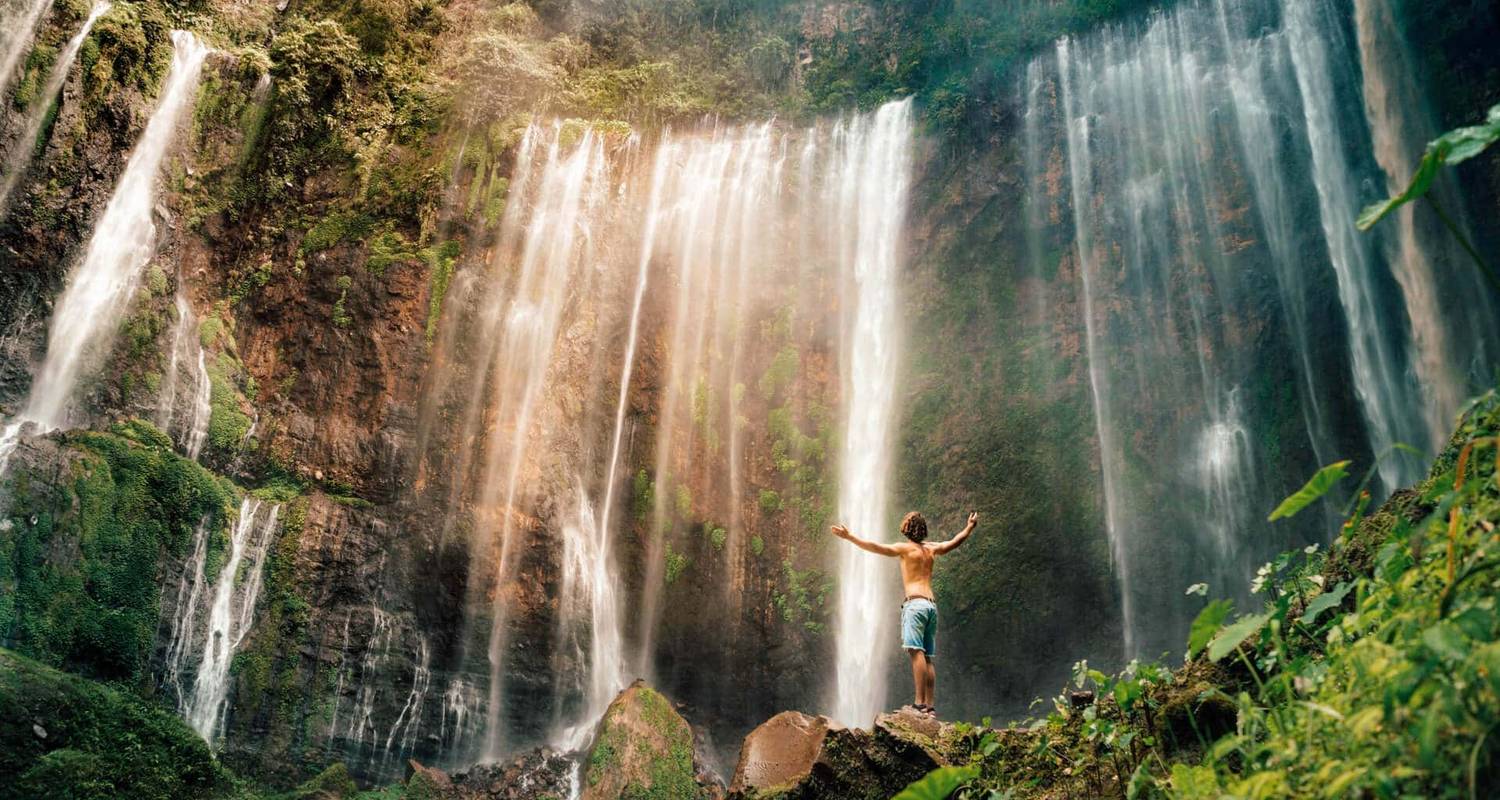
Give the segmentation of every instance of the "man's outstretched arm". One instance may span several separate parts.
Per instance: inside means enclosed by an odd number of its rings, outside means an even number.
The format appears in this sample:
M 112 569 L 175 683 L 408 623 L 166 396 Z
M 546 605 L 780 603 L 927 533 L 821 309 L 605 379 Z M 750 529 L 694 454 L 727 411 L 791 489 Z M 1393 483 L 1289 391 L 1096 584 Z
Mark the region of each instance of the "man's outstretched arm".
M 899 548 L 862 539 L 852 533 L 842 525 L 835 525 L 830 528 L 833 535 L 846 540 L 860 548 L 873 553 L 884 556 L 896 557 L 902 555 Z
M 934 544 L 931 548 L 936 556 L 948 553 L 960 546 L 970 536 L 977 525 L 978 517 L 977 512 L 971 512 L 968 518 L 967 525 L 953 538 L 947 541 Z

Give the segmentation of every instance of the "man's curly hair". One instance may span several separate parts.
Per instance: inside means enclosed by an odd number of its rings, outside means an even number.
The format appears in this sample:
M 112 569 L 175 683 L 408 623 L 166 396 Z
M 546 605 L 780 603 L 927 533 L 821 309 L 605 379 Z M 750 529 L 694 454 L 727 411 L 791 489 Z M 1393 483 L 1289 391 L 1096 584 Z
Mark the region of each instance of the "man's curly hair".
M 900 526 L 900 531 L 906 538 L 915 543 L 921 543 L 928 537 L 928 530 L 926 520 L 920 512 L 912 511 L 905 515 Z

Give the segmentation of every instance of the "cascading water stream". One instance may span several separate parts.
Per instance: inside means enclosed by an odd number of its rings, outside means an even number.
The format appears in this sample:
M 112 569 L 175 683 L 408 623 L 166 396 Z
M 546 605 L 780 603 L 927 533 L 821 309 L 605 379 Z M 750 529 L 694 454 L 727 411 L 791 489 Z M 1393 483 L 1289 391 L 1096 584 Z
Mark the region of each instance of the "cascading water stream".
M 843 420 L 838 506 L 839 520 L 861 535 L 883 541 L 890 534 L 888 514 L 902 321 L 897 285 L 901 277 L 901 240 L 911 176 L 912 118 L 910 100 L 887 104 L 870 116 L 841 121 L 833 137 L 834 155 L 826 181 L 840 245 L 840 268 L 849 305 L 843 337 Z M 888 590 L 891 564 L 869 553 L 848 546 L 839 551 L 834 718 L 849 724 L 867 724 L 884 706 L 893 601 Z
M 1270 527 L 1263 517 L 1290 490 L 1283 476 L 1309 473 L 1331 460 L 1356 455 L 1367 468 L 1376 458 L 1387 489 L 1411 481 L 1416 460 L 1389 453 L 1396 442 L 1427 448 L 1451 421 L 1450 385 L 1494 334 L 1478 334 L 1490 312 L 1437 301 L 1441 290 L 1411 243 L 1385 248 L 1385 233 L 1360 234 L 1352 224 L 1382 170 L 1399 185 L 1398 163 L 1416 162 L 1419 134 L 1399 134 L 1408 144 L 1380 143 L 1410 125 L 1411 104 L 1389 102 L 1390 87 L 1412 79 L 1399 59 L 1365 56 L 1385 65 L 1360 77 L 1348 31 L 1360 26 L 1385 32 L 1364 35 L 1365 46 L 1389 49 L 1394 22 L 1366 8 L 1367 20 L 1351 20 L 1327 0 L 1199 0 L 1132 24 L 1057 43 L 1055 57 L 1031 63 L 1023 85 L 1029 257 L 1033 274 L 1078 282 L 1050 290 L 1076 293 L 1102 482 L 1103 520 L 1120 594 L 1125 657 L 1150 656 L 1175 649 L 1196 608 L 1181 595 L 1188 584 L 1208 580 L 1216 590 L 1246 596 L 1249 576 L 1261 559 L 1322 536 L 1310 517 Z M 1374 141 L 1377 159 L 1366 158 L 1365 136 Z
M 1346 133 L 1337 111 L 1339 100 L 1333 80 L 1337 70 L 1329 54 L 1329 44 L 1344 46 L 1343 36 L 1331 31 L 1329 20 L 1333 12 L 1324 0 L 1282 0 L 1282 13 L 1295 75 L 1300 91 L 1324 236 L 1347 322 L 1354 384 L 1366 422 L 1382 481 L 1387 492 L 1417 479 L 1419 466 L 1391 451 L 1395 444 L 1432 441 L 1435 435 L 1425 429 L 1421 398 L 1402 370 L 1406 360 L 1405 347 L 1396 343 L 1381 312 L 1373 277 L 1377 274 L 1368 242 L 1355 228 L 1353 220 L 1361 205 L 1355 176 L 1344 150 Z
M 653 220 L 650 240 L 643 245 L 642 260 L 656 254 L 673 273 L 676 283 L 669 326 L 667 371 L 656 438 L 654 478 L 657 486 L 651 510 L 646 579 L 640 606 L 641 631 L 635 671 L 650 680 L 656 667 L 654 659 L 668 536 L 686 514 L 709 512 L 692 507 L 690 485 L 725 485 L 729 498 L 724 544 L 738 538 L 739 468 L 738 395 L 743 393 L 735 361 L 745 333 L 743 323 L 751 305 L 750 275 L 766 262 L 765 233 L 774 229 L 774 199 L 780 166 L 770 125 L 717 130 L 701 137 L 676 137 L 659 145 L 658 168 L 666 171 L 647 213 Z M 692 464 L 696 471 L 686 475 L 678 468 L 699 447 L 705 457 Z M 728 460 L 721 453 L 723 429 L 729 430 Z
M 1491 293 L 1466 265 L 1467 256 L 1457 251 L 1453 237 L 1439 226 L 1420 224 L 1417 205 L 1406 205 L 1394 214 L 1395 253 L 1387 257 L 1406 302 L 1414 370 L 1419 384 L 1429 439 L 1412 443 L 1432 453 L 1440 452 L 1454 423 L 1460 405 L 1467 392 L 1463 372 L 1468 362 L 1485 363 L 1484 346 L 1494 329 L 1485 322 L 1492 312 Z M 1438 137 L 1424 94 L 1417 85 L 1415 67 L 1391 3 L 1378 0 L 1354 0 L 1354 12 L 1366 116 L 1371 132 L 1374 156 L 1386 178 L 1386 187 L 1393 195 L 1405 189 L 1426 143 Z M 1441 181 L 1430 191 L 1445 208 L 1460 212 L 1463 206 L 1449 182 Z M 1462 353 L 1458 342 L 1474 343 L 1474 353 Z M 1446 268 L 1439 278 L 1438 266 Z
M 222 569 L 214 582 L 214 592 L 209 606 L 202 652 L 191 692 L 185 696 L 181 710 L 189 725 L 210 744 L 216 740 L 226 715 L 230 667 L 234 656 L 251 629 L 263 579 L 266 557 L 276 534 L 280 506 L 247 496 L 241 504 L 229 543 L 229 550 Z
M 17 0 L 8 0 L 3 18 L 9 23 L 0 30 L 0 101 L 8 100 L 11 86 L 22 59 L 30 49 L 37 25 L 45 11 L 51 6 L 53 0 L 21 0 L 26 4 L 16 9 Z
M 171 617 L 165 661 L 165 679 L 173 688 L 180 707 L 187 696 L 183 683 L 183 677 L 192 653 L 198 611 L 205 584 L 205 572 L 208 540 L 210 534 L 209 521 L 206 517 L 196 527 L 193 540 L 193 550 L 184 565 L 178 581 L 174 609 Z
M 206 441 L 212 411 L 211 406 L 212 383 L 206 367 L 206 357 L 200 341 L 197 322 L 185 297 L 179 289 L 174 301 L 178 320 L 170 347 L 170 354 L 157 403 L 156 425 L 168 433 L 176 432 L 176 439 L 184 454 L 191 459 L 197 459 Z M 192 364 L 191 395 L 184 404 L 179 394 L 184 381 L 180 373 L 184 359 Z
M 99 17 L 109 10 L 111 4 L 107 2 L 95 3 L 78 32 L 68 41 L 58 56 L 41 91 L 33 101 L 27 113 L 21 135 L 14 142 L 5 160 L 4 176 L 0 178 L 0 218 L 4 217 L 12 193 L 37 149 L 37 138 L 52 106 L 58 100 L 71 68 L 85 40 Z
M 580 240 L 586 240 L 591 216 L 601 207 L 606 186 L 602 142 L 589 130 L 574 146 L 564 147 L 562 127 L 555 125 L 538 180 L 535 201 L 517 260 L 516 280 L 504 312 L 501 346 L 494 362 L 495 394 L 491 401 L 495 422 L 488 444 L 484 481 L 478 507 L 501 518 L 487 520 L 477 539 L 499 550 L 487 653 L 490 670 L 484 757 L 493 760 L 503 754 L 503 688 L 507 615 L 505 586 L 514 558 L 517 498 L 523 486 L 522 469 L 532 434 L 533 417 L 544 386 L 559 325 L 569 294 L 569 279 L 586 259 Z M 497 252 L 497 269 L 505 264 L 498 259 L 513 255 Z
M 78 381 L 108 349 L 144 267 L 155 254 L 156 228 L 153 217 L 159 171 L 177 130 L 192 106 L 204 61 L 211 50 L 190 33 L 173 31 L 173 61 L 161 90 L 159 102 L 129 159 L 112 196 L 92 234 L 81 262 L 73 270 L 52 315 L 45 359 L 37 371 L 23 411 L 0 432 L 0 470 L 13 449 L 24 424 L 33 424 L 42 432 L 69 424 L 70 404 Z

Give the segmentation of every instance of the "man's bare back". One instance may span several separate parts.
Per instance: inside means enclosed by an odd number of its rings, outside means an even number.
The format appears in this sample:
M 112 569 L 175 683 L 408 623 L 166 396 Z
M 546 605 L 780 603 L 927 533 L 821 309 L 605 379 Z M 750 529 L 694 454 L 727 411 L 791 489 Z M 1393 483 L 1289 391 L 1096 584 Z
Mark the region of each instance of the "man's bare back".
M 862 539 L 852 533 L 842 525 L 832 525 L 832 533 L 870 552 L 899 559 L 906 598 L 921 597 L 931 600 L 935 599 L 931 584 L 932 571 L 936 556 L 948 553 L 960 546 L 972 532 L 977 524 L 978 516 L 976 512 L 970 514 L 965 528 L 953 538 L 944 542 L 903 542 L 883 544 Z

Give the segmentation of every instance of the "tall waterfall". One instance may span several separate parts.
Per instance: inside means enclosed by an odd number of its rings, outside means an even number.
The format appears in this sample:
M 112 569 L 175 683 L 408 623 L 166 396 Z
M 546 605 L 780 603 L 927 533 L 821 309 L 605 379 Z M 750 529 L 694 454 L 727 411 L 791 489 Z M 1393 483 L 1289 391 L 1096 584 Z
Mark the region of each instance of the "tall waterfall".
M 3 9 L 0 9 L 0 15 L 7 23 L 0 32 L 0 100 L 8 100 L 9 92 L 22 59 L 29 52 L 37 25 L 45 11 L 51 6 L 53 0 L 5 0 Z
M 95 3 L 78 32 L 65 44 L 49 73 L 45 84 L 28 109 L 21 135 L 13 143 L 4 163 L 5 173 L 0 179 L 0 218 L 8 208 L 10 196 L 30 162 L 37 148 L 37 138 L 53 104 L 60 95 L 74 60 L 95 23 L 112 6 L 107 2 Z
M 607 187 L 603 144 L 592 131 L 585 131 L 577 143 L 568 147 L 560 124 L 549 130 L 532 127 L 521 145 L 510 208 L 527 214 L 524 230 L 506 230 L 511 239 L 496 250 L 496 272 L 513 269 L 513 283 L 495 282 L 496 297 L 485 304 L 495 341 L 492 361 L 494 393 L 487 405 L 493 417 L 478 500 L 481 515 L 475 541 L 494 551 L 498 585 L 494 592 L 487 650 L 490 671 L 484 755 L 494 759 L 503 753 L 502 723 L 507 613 L 507 582 L 514 567 L 518 523 L 525 524 L 517 512 L 523 489 L 528 499 L 539 487 L 522 480 L 529 448 L 546 442 L 543 434 L 532 426 L 553 359 L 553 351 L 572 283 L 588 265 L 590 222 L 602 206 Z
M 213 583 L 213 594 L 208 604 L 202 645 L 191 691 L 180 697 L 181 712 L 193 729 L 211 743 L 217 738 L 226 714 L 231 662 L 251 629 L 263 579 L 265 563 L 276 533 L 280 507 L 247 496 L 241 504 L 221 570 Z M 195 576 L 189 602 L 196 600 L 203 575 Z M 195 615 L 186 617 L 180 635 L 193 635 L 186 627 L 191 625 Z M 169 666 L 169 674 L 181 675 L 180 665 Z M 189 563 L 201 572 L 204 566 L 200 559 Z
M 832 139 L 833 153 L 827 184 L 829 218 L 838 239 L 836 250 L 844 297 L 853 299 L 844 309 L 841 336 L 844 429 L 840 459 L 838 502 L 839 520 L 860 535 L 882 541 L 890 537 L 889 503 L 902 319 L 898 294 L 902 232 L 911 177 L 912 123 L 910 101 L 885 105 L 871 117 L 857 117 L 839 124 Z M 870 722 L 885 704 L 885 667 L 890 663 L 893 598 L 888 590 L 893 565 L 877 556 L 846 546 L 838 554 L 835 718 L 852 725 Z
M 175 430 L 177 443 L 187 458 L 196 459 L 206 442 L 211 414 L 211 381 L 207 370 L 205 352 L 200 341 L 198 323 L 180 286 L 174 300 L 177 317 L 157 404 L 156 425 L 169 434 Z M 186 368 L 192 374 L 185 380 L 181 373 Z
M 1428 243 L 1406 230 L 1360 234 L 1352 220 L 1390 183 L 1400 183 L 1421 153 L 1417 134 L 1380 144 L 1408 126 L 1411 108 L 1381 95 L 1383 85 L 1412 80 L 1399 59 L 1377 56 L 1395 75 L 1368 69 L 1361 85 L 1352 21 L 1330 0 L 1205 0 L 1184 4 L 1144 22 L 1058 43 L 1054 57 L 1032 63 L 1023 86 L 1030 261 L 1078 283 L 1053 289 L 1077 294 L 1102 475 L 1102 513 L 1120 586 L 1126 654 L 1151 657 L 1176 648 L 1195 607 L 1181 596 L 1184 586 L 1206 579 L 1220 592 L 1243 593 L 1256 562 L 1291 545 L 1323 538 L 1321 523 L 1310 518 L 1272 526 L 1261 521 L 1299 477 L 1338 457 L 1356 456 L 1365 469 L 1375 462 L 1387 491 L 1412 480 L 1420 464 L 1392 448 L 1399 443 L 1431 451 L 1449 428 L 1464 373 L 1495 337 L 1482 331 L 1487 304 L 1441 304 Z M 1372 136 L 1380 163 L 1368 158 Z
M 42 430 L 51 430 L 68 424 L 73 393 L 84 372 L 105 356 L 142 272 L 155 253 L 156 227 L 153 219 L 159 170 L 178 128 L 192 106 L 202 67 L 209 49 L 189 32 L 173 31 L 173 60 L 160 93 L 158 104 L 131 155 L 110 200 L 94 228 L 82 260 L 71 272 L 51 318 L 45 359 L 37 371 L 25 406 L 0 437 L 0 464 L 9 455 L 23 424 L 32 423 Z
M 654 501 L 650 510 L 650 533 L 636 673 L 654 677 L 655 636 L 666 569 L 668 534 L 688 515 L 708 510 L 695 507 L 688 486 L 722 485 L 727 491 L 726 536 L 740 542 L 740 490 L 737 462 L 743 426 L 734 422 L 744 389 L 737 356 L 742 350 L 750 304 L 751 273 L 764 265 L 769 254 L 765 238 L 774 229 L 783 152 L 778 137 L 769 124 L 740 129 L 718 130 L 707 136 L 672 139 L 658 146 L 666 174 L 647 211 L 652 235 L 642 248 L 643 260 L 655 255 L 672 268 L 674 286 L 667 325 L 668 359 L 656 435 Z M 683 462 L 692 462 L 697 475 L 684 475 L 676 471 Z M 706 456 L 692 461 L 696 447 Z
M 796 471 L 813 439 L 796 427 L 804 403 L 821 416 L 822 400 L 792 390 L 800 347 L 811 353 L 845 342 L 828 361 L 855 359 L 848 380 L 885 382 L 882 393 L 854 392 L 857 437 L 885 448 L 877 465 L 850 465 L 849 509 L 863 508 L 870 491 L 884 495 L 894 406 L 894 287 L 910 160 L 911 103 L 903 102 L 833 125 L 788 132 L 771 123 L 663 134 L 657 141 L 622 140 L 570 124 L 532 126 L 519 145 L 489 274 L 456 276 L 435 359 L 432 396 L 419 427 L 440 438 L 439 413 L 459 421 L 451 449 L 429 444 L 416 482 L 443 492 L 449 509 L 442 537 L 467 531 L 474 564 L 495 577 L 472 585 L 466 647 L 484 643 L 487 684 L 470 655 L 444 691 L 442 723 L 447 748 L 490 760 L 537 739 L 572 748 L 584 743 L 612 697 L 634 677 L 650 677 L 664 661 L 680 668 L 657 637 L 670 587 L 686 567 L 684 549 L 699 541 L 713 560 L 698 567 L 727 604 L 740 602 L 756 524 L 771 524 L 783 501 L 748 496 L 749 469 Z M 555 607 L 518 593 L 518 571 L 556 564 Z M 747 414 L 779 414 L 777 456 L 753 456 L 749 437 L 763 437 Z M 540 616 L 553 628 L 542 661 L 513 632 Z M 865 658 L 857 682 L 865 689 L 889 661 Z M 787 152 L 801 144 L 797 188 L 788 186 Z M 881 511 L 850 520 L 879 532 L 886 503 L 876 498 Z M 806 527 L 821 541 L 822 527 L 787 509 L 787 524 Z M 829 290 L 818 298 L 791 291 L 806 278 Z M 648 386 L 635 379 L 644 360 L 654 367 Z M 849 328 L 824 320 L 832 302 Z M 482 744 L 458 741 L 476 727 L 484 731 Z M 805 515 L 820 514 L 820 498 L 807 497 Z M 637 396 L 651 405 L 648 415 L 632 413 Z

